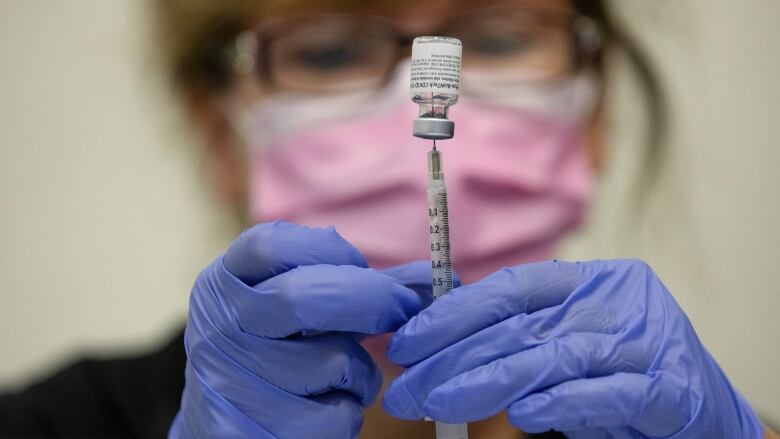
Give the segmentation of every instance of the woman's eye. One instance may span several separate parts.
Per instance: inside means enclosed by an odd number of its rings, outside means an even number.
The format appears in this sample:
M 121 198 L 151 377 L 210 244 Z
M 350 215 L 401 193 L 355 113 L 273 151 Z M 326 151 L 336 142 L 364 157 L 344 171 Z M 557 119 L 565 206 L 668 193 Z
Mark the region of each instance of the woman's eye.
M 304 48 L 298 49 L 294 56 L 297 62 L 306 68 L 314 70 L 325 71 L 334 71 L 351 67 L 359 62 L 361 58 L 361 53 L 357 48 L 347 45 L 331 45 L 327 46 L 321 46 Z
M 533 45 L 532 37 L 528 36 L 486 36 L 474 38 L 470 47 L 477 55 L 500 58 L 521 55 L 529 50 Z

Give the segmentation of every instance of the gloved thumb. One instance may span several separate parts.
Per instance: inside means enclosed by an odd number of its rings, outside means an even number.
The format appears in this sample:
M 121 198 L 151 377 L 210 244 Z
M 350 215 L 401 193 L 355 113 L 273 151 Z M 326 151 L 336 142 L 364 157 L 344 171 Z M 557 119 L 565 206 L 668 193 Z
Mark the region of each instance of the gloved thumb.
M 421 260 L 399 265 L 382 270 L 383 273 L 392 277 L 405 286 L 413 290 L 419 294 L 423 300 L 423 308 L 429 306 L 433 299 L 432 294 L 432 269 L 430 261 Z M 459 275 L 453 271 L 453 279 L 454 283 L 453 288 L 458 288 L 461 284 Z

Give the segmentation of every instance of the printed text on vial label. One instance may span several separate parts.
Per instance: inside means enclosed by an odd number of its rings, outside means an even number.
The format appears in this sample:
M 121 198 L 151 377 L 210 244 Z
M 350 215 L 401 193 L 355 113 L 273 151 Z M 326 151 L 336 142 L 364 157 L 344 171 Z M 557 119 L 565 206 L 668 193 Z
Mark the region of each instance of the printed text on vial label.
M 460 57 L 448 54 L 432 54 L 423 58 L 413 59 L 411 69 L 411 88 L 419 90 L 428 89 L 450 90 L 457 91 L 459 88 Z

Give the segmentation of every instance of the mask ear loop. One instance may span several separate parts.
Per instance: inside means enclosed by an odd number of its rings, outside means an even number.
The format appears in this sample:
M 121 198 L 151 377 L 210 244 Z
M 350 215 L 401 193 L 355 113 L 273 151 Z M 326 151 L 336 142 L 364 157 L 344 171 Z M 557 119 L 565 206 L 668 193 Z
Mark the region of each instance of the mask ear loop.
M 245 159 L 249 159 L 251 154 L 251 146 L 249 137 L 249 131 L 243 116 L 244 112 L 241 108 L 235 95 L 231 91 L 227 91 L 209 98 L 210 103 L 217 113 L 217 116 L 222 118 L 227 126 L 226 129 L 230 130 L 230 143 L 229 147 L 240 157 Z
M 217 110 L 233 132 L 238 140 L 240 152 L 246 157 L 249 150 L 248 128 L 245 119 L 242 115 L 247 111 L 242 108 L 252 105 L 248 99 L 239 98 L 248 93 L 246 82 L 248 76 L 256 73 L 259 46 L 257 33 L 253 30 L 246 30 L 235 36 L 229 65 L 235 79 L 230 84 L 227 90 L 210 98 L 211 103 Z
M 245 196 L 239 212 L 239 216 L 243 224 L 250 224 L 251 220 L 249 207 L 251 200 L 251 162 L 256 159 L 251 152 L 249 134 L 249 129 L 246 125 L 245 112 L 243 108 L 251 104 L 248 99 L 241 99 L 248 76 L 254 73 L 257 66 L 257 35 L 253 30 L 243 32 L 236 37 L 234 43 L 234 53 L 230 64 L 235 79 L 231 83 L 226 91 L 211 97 L 211 103 L 224 120 L 233 134 L 234 141 L 231 147 L 240 159 L 244 168 L 243 176 L 245 191 Z

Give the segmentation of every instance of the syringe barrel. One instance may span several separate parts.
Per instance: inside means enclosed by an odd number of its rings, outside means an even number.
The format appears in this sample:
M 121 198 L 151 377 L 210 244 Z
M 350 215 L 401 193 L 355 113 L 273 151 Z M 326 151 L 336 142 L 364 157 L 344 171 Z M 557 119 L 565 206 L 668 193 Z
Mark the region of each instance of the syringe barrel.
M 468 439 L 467 427 L 467 423 L 459 424 L 448 424 L 436 422 L 436 439 Z
M 434 300 L 448 292 L 453 288 L 453 275 L 450 236 L 449 217 L 447 191 L 445 185 L 441 151 L 433 150 L 428 153 L 429 177 L 429 182 L 427 194 L 428 205 L 429 227 L 430 250 L 432 269 L 432 287 Z

